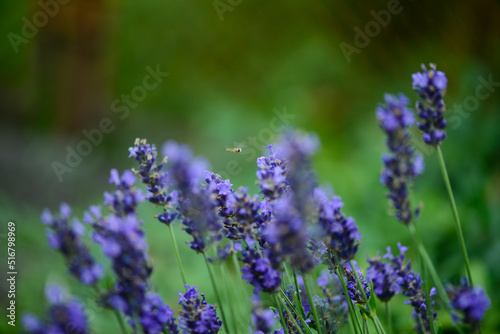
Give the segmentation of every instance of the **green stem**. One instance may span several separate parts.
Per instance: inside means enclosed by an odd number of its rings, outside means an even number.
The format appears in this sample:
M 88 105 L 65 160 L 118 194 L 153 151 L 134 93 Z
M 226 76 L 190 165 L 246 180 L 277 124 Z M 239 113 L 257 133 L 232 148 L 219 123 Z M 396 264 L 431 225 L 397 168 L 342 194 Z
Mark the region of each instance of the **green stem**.
M 352 302 L 349 296 L 347 288 L 344 279 L 342 266 L 338 266 L 337 269 L 338 276 L 346 298 L 349 310 L 353 324 L 354 329 L 356 334 L 362 333 L 362 329 L 357 316 L 356 311 Z M 336 262 L 339 263 L 339 260 L 337 256 L 335 256 Z
M 284 300 L 283 305 L 286 309 L 288 313 L 289 318 L 293 323 L 297 330 L 302 334 L 304 334 L 304 333 L 298 324 L 295 318 L 292 313 L 298 314 L 297 310 L 295 308 L 293 312 L 292 312 L 288 304 L 292 307 L 291 301 L 288 298 L 285 293 L 281 290 L 281 293 L 286 297 L 287 301 L 285 301 Z M 302 317 L 299 316 L 300 319 L 302 324 L 303 324 L 304 328 L 309 329 L 309 328 Z
M 127 332 L 125 328 L 123 320 L 120 314 L 117 310 L 114 310 L 113 314 L 114 313 L 116 317 L 120 327 L 123 334 L 126 334 Z
M 302 316 L 305 320 L 306 315 L 302 304 L 300 290 L 296 273 L 294 268 L 292 267 L 293 276 L 295 287 L 296 292 L 294 296 L 296 300 L 296 304 L 297 304 L 300 310 Z M 285 267 L 286 269 L 286 264 Z
M 235 278 L 238 282 L 238 284 L 242 293 L 243 298 L 245 302 L 246 303 L 238 303 L 240 306 L 240 311 L 241 309 L 241 305 L 243 304 L 244 306 L 244 312 L 240 313 L 242 314 L 249 314 L 250 310 L 248 306 L 250 301 L 246 287 L 243 283 L 245 283 L 244 282 L 240 275 L 241 275 L 241 270 L 240 266 L 236 253 L 233 253 L 232 256 L 233 263 L 236 272 L 234 274 Z
M 184 286 L 188 284 L 187 283 L 185 275 L 180 256 L 176 241 L 175 235 L 172 226 L 172 224 L 170 224 L 168 225 L 172 242 L 173 247 L 180 273 Z
M 233 324 L 234 333 L 238 333 L 237 326 L 236 315 L 234 307 L 234 303 L 229 302 L 229 306 L 231 315 L 231 320 Z M 225 279 L 225 275 L 221 273 L 221 266 L 217 266 L 218 270 L 219 276 L 224 287 L 224 292 L 226 297 L 226 301 L 231 300 L 229 294 Z
M 459 216 L 454 197 L 449 178 L 446 167 L 444 158 L 442 152 L 441 147 L 437 145 L 436 149 L 438 153 L 438 158 L 446 188 L 448 193 L 450 203 L 454 218 L 456 231 L 458 237 L 463 258 L 469 283 L 472 288 L 473 285 L 472 277 L 471 273 L 469 260 L 464 239 L 460 221 Z
M 274 294 L 275 299 L 275 303 L 276 302 L 280 317 L 280 321 L 283 328 L 286 334 L 289 334 L 288 328 L 287 328 L 283 314 L 282 307 L 281 309 L 281 304 L 277 295 L 278 294 Z
M 445 304 L 448 309 L 450 306 L 450 302 L 443 285 L 426 250 L 417 233 L 415 227 L 412 222 L 407 225 L 409 229 L 413 239 L 424 262 L 435 284 L 438 291 L 439 296 L 441 297 Z
M 206 255 L 203 251 L 203 255 L 210 278 L 214 292 L 216 296 L 217 301 L 220 307 L 221 315 L 223 323 L 224 328 L 227 334 L 231 333 L 229 332 L 227 323 L 220 297 L 216 286 L 214 274 L 212 269 L 206 257 Z
M 321 323 L 320 325 L 319 319 L 316 308 L 313 301 L 312 291 L 311 290 L 308 282 L 308 278 L 309 277 L 305 276 L 303 278 L 304 283 L 307 293 L 311 309 L 312 309 L 313 313 L 314 319 L 316 323 L 317 332 L 320 333 Z
M 280 289 L 281 295 L 283 296 L 284 304 L 283 302 L 284 305 L 287 309 L 290 315 L 290 318 L 294 318 L 291 315 L 290 309 L 299 317 L 300 321 L 304 326 L 308 333 L 312 333 L 308 325 L 306 324 L 305 319 L 305 314 L 303 317 L 297 308 L 295 307 L 293 303 L 282 289 Z
M 123 334 L 126 334 L 127 332 L 124 325 L 122 316 L 120 314 L 117 309 L 113 309 L 113 313 L 114 313 L 116 317 L 120 327 Z M 100 288 L 96 285 L 93 285 L 93 288 L 99 296 L 102 293 Z
M 392 326 L 391 311 L 390 306 L 388 302 L 385 302 L 386 313 L 388 326 L 389 326 L 389 334 L 392 334 Z
M 376 331 L 380 334 L 380 333 L 385 334 L 385 331 L 378 320 L 378 318 L 374 311 L 369 308 L 369 305 L 367 296 L 363 286 L 356 269 L 352 261 L 349 261 L 352 270 L 356 279 L 359 290 L 360 290 L 365 301 L 365 306 L 369 309 L 370 313 L 370 319 L 373 321 Z

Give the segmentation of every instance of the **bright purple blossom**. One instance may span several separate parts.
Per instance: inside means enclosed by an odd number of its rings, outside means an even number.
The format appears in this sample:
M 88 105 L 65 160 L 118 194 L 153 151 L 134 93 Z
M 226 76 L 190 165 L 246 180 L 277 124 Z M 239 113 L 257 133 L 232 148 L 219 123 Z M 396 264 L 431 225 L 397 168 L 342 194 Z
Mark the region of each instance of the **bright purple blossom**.
M 465 324 L 471 325 L 471 329 L 475 331 L 478 329 L 486 311 L 490 306 L 490 300 L 482 288 L 478 287 L 471 287 L 467 282 L 466 278 L 463 278 L 461 284 L 457 286 L 447 286 L 447 292 L 451 302 L 451 305 L 455 312 L 452 315 L 453 319 L 457 324 L 459 322 Z
M 26 332 L 33 334 L 60 333 L 64 333 L 81 334 L 90 333 L 88 326 L 88 321 L 82 305 L 80 301 L 76 299 L 68 299 L 60 287 L 56 285 L 51 284 L 46 287 L 45 292 L 47 301 L 49 302 L 49 307 L 47 320 L 43 321 L 31 313 L 26 313 L 23 315 L 22 322 Z
M 241 268 L 242 274 L 242 279 L 246 280 L 250 284 L 255 287 L 254 292 L 256 295 L 260 290 L 268 293 L 273 293 L 277 291 L 281 285 L 281 273 L 279 269 L 280 262 L 273 262 L 267 255 L 268 251 L 264 252 L 263 254 L 249 247 L 240 253 L 243 257 L 242 260 L 245 265 Z
M 318 217 L 319 223 L 322 228 L 321 239 L 323 239 L 327 247 L 337 253 L 341 260 L 348 261 L 354 258 L 357 252 L 361 236 L 353 218 L 351 217 L 345 217 L 341 211 L 343 204 L 340 197 L 334 195 L 329 202 L 324 192 L 320 189 L 316 187 L 314 197 L 319 208 L 319 213 Z M 330 260 L 335 264 L 335 259 Z
M 145 334 L 156 334 L 165 333 L 164 329 L 168 328 L 170 334 L 177 334 L 179 331 L 175 322 L 174 313 L 169 306 L 164 304 L 161 297 L 151 292 L 147 292 L 145 298 L 139 317 L 140 322 Z
M 290 257 L 291 265 L 303 272 L 308 272 L 314 267 L 314 260 L 308 249 L 308 243 L 309 237 L 305 222 L 298 211 L 293 205 L 291 197 L 288 196 L 279 200 L 273 207 L 273 213 L 274 219 L 265 227 L 264 234 L 264 238 L 268 245 L 271 253 L 271 257 L 275 258 L 279 261 L 284 261 Z
M 288 187 L 286 176 L 287 169 L 284 156 L 281 147 L 277 146 L 268 145 L 269 153 L 269 157 L 259 157 L 257 160 L 258 171 L 257 172 L 258 183 L 265 200 L 272 200 L 277 199 L 287 191 Z
M 430 64 L 430 68 L 428 71 L 426 66 L 422 64 L 422 72 L 418 72 L 412 75 L 413 83 L 413 88 L 419 95 L 423 102 L 417 102 L 418 115 L 421 121 L 417 125 L 419 129 L 423 132 L 423 139 L 426 144 L 434 146 L 438 146 L 446 137 L 446 133 L 444 130 L 447 124 L 444 118 L 444 114 L 446 109 L 443 99 L 447 85 L 447 79 L 444 73 L 436 70 L 436 64 Z
M 136 179 L 132 171 L 128 170 L 124 171 L 121 177 L 116 169 L 112 169 L 110 173 L 109 183 L 114 184 L 117 189 L 114 193 L 104 192 L 104 204 L 112 209 L 115 214 L 120 215 L 126 215 L 135 211 L 136 207 L 140 202 L 146 200 L 141 190 L 132 188 L 136 181 Z
M 96 281 L 100 279 L 104 274 L 103 269 L 95 260 L 91 254 L 83 239 L 85 234 L 85 227 L 78 220 L 74 219 L 70 225 L 69 218 L 71 214 L 71 208 L 66 203 L 62 203 L 60 209 L 60 214 L 54 217 L 47 208 L 44 210 L 41 217 L 42 222 L 48 226 L 47 235 L 50 247 L 62 253 L 65 258 L 70 273 L 74 276 L 81 282 L 87 285 L 94 285 Z
M 198 294 L 198 290 L 196 286 L 192 287 L 185 285 L 187 292 L 183 294 L 184 293 L 179 292 L 179 303 L 183 308 L 179 317 L 178 316 L 179 326 L 182 330 L 182 334 L 214 334 L 218 332 L 223 322 L 217 316 L 215 307 L 207 303 L 204 294 L 201 294 L 201 300 Z
M 400 252 L 400 256 L 393 256 L 391 252 L 391 248 L 387 246 L 387 253 L 382 258 L 380 254 L 374 258 L 368 258 L 369 266 L 367 270 L 367 279 L 373 282 L 374 292 L 377 297 L 383 302 L 387 302 L 396 294 L 401 293 L 401 287 L 399 283 L 401 279 L 401 271 L 409 272 L 411 264 L 405 264 L 405 253 L 408 249 L 408 247 L 403 246 L 398 242 L 398 247 Z
M 391 153 L 383 156 L 384 169 L 381 174 L 380 181 L 389 191 L 388 196 L 395 211 L 395 215 L 398 220 L 408 225 L 413 220 L 413 214 L 411 210 L 408 191 L 413 185 L 413 181 L 418 175 L 422 173 L 424 165 L 422 157 L 415 154 L 415 150 L 411 147 L 411 137 L 407 127 L 413 125 L 414 121 L 412 112 L 407 108 L 408 100 L 405 96 L 401 94 L 397 97 L 387 94 L 385 96 L 386 104 L 377 108 L 377 118 L 382 129 L 387 135 L 386 145 Z

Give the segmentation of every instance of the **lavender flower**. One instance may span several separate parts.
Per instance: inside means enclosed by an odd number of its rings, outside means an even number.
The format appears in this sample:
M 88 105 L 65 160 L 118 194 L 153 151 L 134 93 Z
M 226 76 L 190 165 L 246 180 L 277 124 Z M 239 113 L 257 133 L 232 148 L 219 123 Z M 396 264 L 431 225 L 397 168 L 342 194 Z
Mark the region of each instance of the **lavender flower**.
M 322 190 L 317 187 L 314 197 L 319 208 L 318 220 L 322 228 L 322 239 L 325 240 L 327 247 L 337 253 L 338 256 L 345 261 L 352 260 L 357 252 L 361 236 L 353 218 L 351 217 L 346 218 L 341 212 L 343 204 L 339 196 L 333 196 L 330 202 Z M 335 264 L 335 259 L 330 260 Z
M 273 215 L 275 219 L 268 224 L 264 231 L 264 240 L 268 243 L 271 253 L 271 257 L 276 258 L 280 263 L 289 257 L 293 266 L 303 272 L 308 272 L 314 267 L 314 260 L 308 250 L 307 245 L 309 237 L 306 227 L 305 222 L 293 204 L 289 195 L 276 203 L 273 207 Z
M 102 215 L 99 207 L 93 206 L 85 213 L 84 221 L 92 226 L 93 230 L 92 236 L 95 242 L 100 245 L 105 255 L 111 259 L 113 270 L 116 276 L 116 282 L 112 290 L 100 296 L 100 304 L 121 311 L 130 318 L 131 325 L 135 327 L 134 316 L 138 316 L 149 303 L 146 296 L 149 289 L 148 280 L 152 272 L 147 253 L 147 245 L 142 228 L 142 222 L 136 216 L 135 209 L 137 202 L 131 198 L 137 199 L 134 195 L 137 191 L 133 188 L 136 178 L 130 173 L 123 173 L 121 180 L 118 176 L 118 171 L 112 172 L 111 181 L 117 186 L 117 190 L 113 195 L 105 196 L 105 204 L 112 206 L 111 214 L 107 216 Z
M 104 204 L 111 207 L 114 213 L 118 215 L 126 215 L 135 211 L 138 204 L 145 199 L 145 198 L 141 191 L 132 188 L 136 181 L 134 174 L 128 170 L 124 171 L 121 177 L 116 169 L 112 169 L 110 175 L 109 183 L 116 185 L 117 189 L 113 194 L 106 192 L 104 194 Z
M 261 229 L 265 226 L 265 222 L 270 219 L 264 203 L 259 201 L 257 195 L 252 196 L 248 194 L 248 188 L 241 188 L 227 196 L 227 206 L 225 214 L 228 218 L 224 220 L 224 224 L 226 232 L 226 237 L 237 240 L 240 239 L 244 239 L 248 245 L 252 246 L 256 241 L 260 243 L 261 235 Z
M 447 286 L 447 292 L 451 302 L 451 305 L 455 312 L 452 315 L 453 319 L 455 323 L 461 322 L 461 323 L 470 325 L 472 330 L 475 331 L 479 328 L 480 322 L 483 318 L 486 311 L 490 306 L 490 300 L 482 289 L 478 287 L 474 287 L 469 286 L 465 277 L 464 277 L 460 285 L 456 286 Z
M 423 172 L 423 158 L 419 155 L 415 155 L 415 150 L 411 147 L 410 136 L 408 131 L 408 127 L 414 124 L 414 118 L 412 112 L 407 108 L 408 100 L 405 96 L 401 94 L 397 97 L 385 94 L 386 105 L 380 106 L 377 110 L 377 118 L 382 129 L 387 135 L 387 139 L 386 143 L 391 153 L 387 155 L 383 156 L 384 167 L 379 181 L 390 190 L 388 196 L 395 211 L 396 218 L 403 223 L 408 224 L 412 221 L 412 213 L 408 193 L 413 184 L 413 179 Z
M 145 297 L 145 300 L 139 315 L 139 319 L 145 334 L 157 334 L 164 333 L 164 329 L 168 328 L 170 334 L 177 334 L 179 331 L 175 323 L 174 312 L 170 309 L 168 305 L 165 305 L 160 297 L 152 292 L 148 292 Z
M 169 225 L 176 219 L 180 217 L 180 215 L 176 208 L 178 204 L 178 196 L 176 191 L 168 192 L 166 188 L 167 176 L 169 175 L 163 170 L 168 158 L 165 157 L 161 163 L 157 164 L 157 153 L 156 146 L 148 144 L 146 139 L 136 139 L 133 147 L 129 148 L 130 153 L 129 157 L 134 157 L 139 163 L 139 171 L 133 170 L 135 174 L 140 176 L 142 182 L 146 185 L 146 189 L 149 194 L 148 201 L 153 204 L 163 206 L 163 213 L 154 216 L 162 223 Z
M 398 246 L 400 253 L 400 255 L 396 257 L 392 255 L 390 247 L 387 247 L 387 254 L 381 258 L 380 254 L 376 257 L 368 260 L 369 266 L 367 270 L 367 279 L 373 282 L 374 292 L 379 299 L 384 302 L 388 302 L 394 295 L 401 292 L 401 288 L 399 283 L 401 275 L 401 271 L 408 272 L 410 271 L 411 263 L 405 264 L 405 253 L 408 249 L 408 247 L 403 246 L 398 242 Z
M 286 176 L 287 168 L 285 163 L 282 149 L 278 146 L 273 147 L 272 145 L 268 145 L 269 153 L 269 157 L 261 157 L 257 159 L 257 163 L 258 169 L 257 173 L 258 183 L 265 200 L 273 200 L 278 198 L 287 191 L 288 187 Z
M 41 217 L 42 222 L 50 228 L 47 232 L 50 247 L 62 253 L 65 258 L 70 273 L 74 276 L 81 282 L 87 285 L 92 285 L 103 276 L 103 269 L 93 258 L 83 240 L 85 233 L 85 228 L 78 220 L 74 219 L 71 225 L 68 220 L 71 214 L 71 209 L 68 204 L 62 203 L 60 207 L 60 214 L 54 218 L 48 209 L 44 210 Z
M 204 294 L 201 294 L 202 299 L 199 298 L 197 286 L 191 287 L 185 285 L 187 292 L 183 294 L 179 291 L 179 303 L 183 308 L 179 317 L 179 324 L 183 334 L 210 334 L 217 333 L 221 327 L 222 321 L 217 316 L 215 307 L 207 303 Z
M 433 312 L 434 300 L 431 299 L 436 293 L 436 289 L 433 287 L 430 291 L 429 296 L 423 291 L 422 286 L 423 281 L 418 273 L 409 270 L 411 266 L 406 266 L 400 273 L 399 283 L 403 294 L 410 298 L 404 303 L 411 305 L 413 308 L 413 312 L 412 316 L 415 320 L 416 324 L 414 327 L 418 333 L 426 333 L 430 332 L 431 322 L 433 323 L 437 316 L 437 312 Z M 431 308 L 430 312 L 428 310 L 428 302 Z M 431 315 L 432 319 L 429 318 L 429 312 Z M 423 324 L 424 328 L 421 328 Z
M 412 73 L 413 88 L 419 95 L 423 102 L 417 102 L 418 117 L 422 120 L 417 125 L 419 129 L 423 132 L 423 139 L 426 144 L 434 146 L 439 146 L 446 137 L 445 127 L 447 123 L 444 119 L 445 108 L 445 104 L 443 100 L 447 84 L 447 79 L 444 73 L 436 70 L 436 64 L 430 64 L 429 70 L 422 64 L 422 72 Z
M 100 245 L 105 255 L 112 260 L 113 269 L 116 275 L 117 282 L 114 287 L 113 291 L 102 297 L 102 303 L 105 305 L 121 311 L 130 317 L 139 313 L 145 301 L 148 285 L 147 281 L 151 274 L 152 268 L 149 263 L 147 252 L 147 244 L 141 227 L 142 223 L 134 214 L 130 214 L 125 217 L 121 217 L 114 215 L 107 217 L 100 216 L 97 208 L 92 208 L 93 213 L 99 215 L 93 217 L 87 213 L 87 222 L 91 224 L 95 231 L 93 235 L 94 240 Z
M 23 325 L 27 333 L 37 334 L 54 333 L 64 333 L 79 334 L 90 333 L 88 326 L 88 322 L 82 304 L 76 299 L 68 300 L 60 287 L 52 284 L 46 287 L 45 294 L 50 306 L 48 320 L 44 322 L 34 315 L 30 313 L 25 313 L 22 319 Z
M 362 291 L 359 290 L 358 281 L 357 283 L 356 277 L 350 264 L 348 261 L 343 267 L 344 275 L 344 280 L 346 283 L 349 297 L 353 303 L 364 305 L 366 302 L 363 296 Z M 365 293 L 367 298 L 369 299 L 371 294 L 370 287 L 364 278 L 362 274 L 361 268 L 357 265 L 356 261 L 352 261 L 355 267 L 355 269 L 360 280 Z
M 186 147 L 170 141 L 165 144 L 164 149 L 164 154 L 168 157 L 169 167 L 167 181 L 170 185 L 175 187 L 179 190 L 178 197 L 178 210 L 181 215 L 183 224 L 187 233 L 193 237 L 193 241 L 190 242 L 190 247 L 197 252 L 203 253 L 210 245 L 215 244 L 221 240 L 222 236 L 221 232 L 222 224 L 217 212 L 217 204 L 212 198 L 213 194 L 213 190 L 210 186 L 201 188 L 198 183 L 205 169 L 206 165 L 204 160 L 193 158 L 190 150 Z
M 245 266 L 241 268 L 242 274 L 242 278 L 255 287 L 254 292 L 256 295 L 260 290 L 268 293 L 273 293 L 277 291 L 281 285 L 281 272 L 278 270 L 279 262 L 273 261 L 265 253 L 263 255 L 252 248 L 247 247 L 241 254 L 243 256 L 242 260 Z
M 281 145 L 287 169 L 286 180 L 293 194 L 293 204 L 303 218 L 308 217 L 314 209 L 313 193 L 317 183 L 316 176 L 312 167 L 312 155 L 316 152 L 319 147 L 319 140 L 315 134 L 308 134 L 297 131 L 287 131 L 281 141 Z
M 199 184 L 207 167 L 206 161 L 198 158 L 193 158 L 192 152 L 187 146 L 179 144 L 173 141 L 168 141 L 163 148 L 163 154 L 168 158 L 168 173 L 166 179 L 168 185 L 177 187 L 181 193 L 180 195 L 187 198 L 191 193 L 196 192 L 199 188 Z
M 275 322 L 274 319 L 275 316 L 273 310 L 269 309 L 264 310 L 262 306 L 262 302 L 258 295 L 254 295 L 252 298 L 252 303 L 251 316 L 252 320 L 255 330 L 254 334 L 269 334 L 273 333 L 272 328 Z

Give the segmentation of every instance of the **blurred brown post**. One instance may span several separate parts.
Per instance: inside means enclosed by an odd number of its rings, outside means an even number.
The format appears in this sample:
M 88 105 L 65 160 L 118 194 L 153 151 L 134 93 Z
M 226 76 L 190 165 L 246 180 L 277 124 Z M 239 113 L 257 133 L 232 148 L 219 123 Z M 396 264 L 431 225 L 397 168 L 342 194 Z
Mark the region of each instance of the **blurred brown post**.
M 45 3 L 51 2 L 59 4 L 58 10 L 54 10 L 46 25 L 40 28 L 36 58 L 37 80 L 37 106 L 38 112 L 48 114 L 53 130 L 65 133 L 79 132 L 100 119 L 106 111 L 107 73 L 105 69 L 105 48 L 107 36 L 107 8 L 104 0 L 39 0 Z M 38 0 L 34 7 L 36 11 L 43 10 Z

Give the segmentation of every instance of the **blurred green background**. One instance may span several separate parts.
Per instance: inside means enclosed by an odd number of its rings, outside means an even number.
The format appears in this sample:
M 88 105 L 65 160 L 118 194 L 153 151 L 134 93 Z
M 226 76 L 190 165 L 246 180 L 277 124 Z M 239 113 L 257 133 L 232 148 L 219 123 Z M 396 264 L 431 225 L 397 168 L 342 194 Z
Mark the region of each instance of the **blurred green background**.
M 357 261 L 365 264 L 365 258 L 399 242 L 412 246 L 407 229 L 388 215 L 388 204 L 378 179 L 381 166 L 380 155 L 385 151 L 383 135 L 376 123 L 373 112 L 385 93 L 405 92 L 414 102 L 417 96 L 411 89 L 411 74 L 419 70 L 421 63 L 433 62 L 448 75 L 447 106 L 451 122 L 443 149 L 464 229 L 475 282 L 486 288 L 492 302 L 482 333 L 499 332 L 500 292 L 500 163 L 500 74 L 500 2 L 491 0 L 442 2 L 426 1 L 249 1 L 152 1 L 56 0 L 0 3 L 0 111 L 0 172 L 1 264 L 6 268 L 6 224 L 11 219 L 17 226 L 17 327 L 13 330 L 2 318 L 0 332 L 18 332 L 21 312 L 28 309 L 40 315 L 44 307 L 43 288 L 47 281 L 58 281 L 85 301 L 96 334 L 117 331 L 111 314 L 96 307 L 91 292 L 67 275 L 61 256 L 49 250 L 39 217 L 43 206 L 55 211 L 62 200 L 69 203 L 79 217 L 90 204 L 101 204 L 103 191 L 112 189 L 107 183 L 110 168 L 124 169 L 136 167 L 127 150 L 138 136 L 160 146 L 170 138 L 187 144 L 210 161 L 212 170 L 230 178 L 235 187 L 248 186 L 255 192 L 255 160 L 278 134 L 276 129 L 284 124 L 318 133 L 323 146 L 314 160 L 321 184 L 330 185 L 345 203 L 345 212 L 356 219 L 363 237 Z M 426 172 L 416 182 L 414 199 L 425 204 L 418 227 L 444 281 L 456 283 L 464 273 L 448 200 L 433 150 L 424 149 Z M 154 210 L 143 204 L 146 233 L 155 267 L 153 280 L 161 296 L 174 308 L 181 285 L 166 228 L 153 219 Z M 213 297 L 201 259 L 179 241 L 191 284 L 197 284 L 213 303 Z M 86 150 L 90 153 L 61 172 L 71 150 Z M 145 76 L 154 69 L 169 73 L 156 84 Z M 0 299 L 6 305 L 5 269 L 2 273 Z M 396 323 L 397 330 L 410 332 L 410 322 L 404 319 Z M 226 153 L 226 147 L 243 146 L 242 154 Z M 400 307 L 395 316 L 409 317 L 410 307 Z M 85 147 L 86 133 L 94 133 L 95 144 Z M 346 57 L 341 48 L 348 44 L 357 51 Z M 384 19 L 382 11 L 390 14 L 383 25 L 376 23 L 375 16 Z M 108 132 L 98 135 L 104 118 Z M 482 78 L 495 82 L 484 89 Z M 369 35 L 356 38 L 358 28 Z M 415 143 L 422 147 L 419 135 L 415 132 Z M 178 232 L 179 239 L 187 240 L 183 232 Z M 439 316 L 448 324 L 444 311 Z M 477 89 L 484 98 L 476 99 Z

